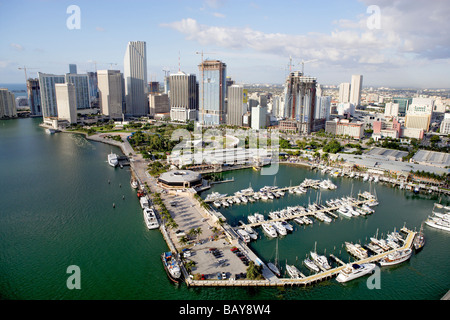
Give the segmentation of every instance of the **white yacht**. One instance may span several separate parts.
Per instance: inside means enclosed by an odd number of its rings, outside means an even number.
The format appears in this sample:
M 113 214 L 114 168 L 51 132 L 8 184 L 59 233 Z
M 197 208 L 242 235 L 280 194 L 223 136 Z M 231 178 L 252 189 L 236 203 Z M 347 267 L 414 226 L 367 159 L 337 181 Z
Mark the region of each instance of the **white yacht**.
M 330 266 L 326 257 L 322 255 L 319 255 L 315 252 L 310 252 L 311 257 L 316 264 L 317 264 L 324 269 L 328 270 L 331 269 L 331 266 Z
M 254 215 L 250 215 L 247 217 L 249 222 L 252 223 L 257 223 L 257 219 Z
M 251 239 L 249 235 L 246 231 L 242 229 L 238 229 L 237 232 L 243 241 L 247 243 L 250 242 Z
M 117 154 L 115 154 L 111 152 L 112 153 L 108 154 L 108 161 L 109 165 L 113 166 L 111 167 L 115 167 L 119 164 L 118 160 L 118 158 Z
M 309 218 L 305 216 L 304 215 L 303 220 L 304 222 L 309 225 L 309 224 L 313 224 L 313 221 Z
M 288 231 L 292 232 L 294 230 L 292 225 L 288 223 L 285 221 L 281 221 L 281 225 Z
M 389 254 L 379 262 L 381 266 L 388 266 L 398 264 L 403 262 L 407 260 L 411 257 L 412 253 L 412 249 L 408 248 L 409 249 L 399 250 L 395 251 Z
M 257 213 L 254 214 L 254 215 L 257 220 L 257 221 L 262 222 L 265 220 L 264 215 Z
M 253 240 L 257 240 L 258 237 L 256 232 L 250 227 L 247 226 L 245 229 L 245 230 L 248 234 L 252 241 Z
M 433 217 L 429 217 L 425 222 L 428 226 L 439 229 L 447 231 L 450 231 L 450 223 L 448 220 L 441 218 Z
M 147 196 L 144 196 L 139 199 L 140 201 L 141 208 L 144 209 L 149 207 L 149 201 Z
M 301 217 L 297 217 L 297 218 L 292 219 L 297 223 L 301 225 L 303 225 L 305 223 L 303 219 Z
M 272 224 L 266 223 L 261 224 L 261 225 L 263 229 L 266 233 L 269 236 L 274 238 L 277 237 L 277 232 L 273 226 L 271 225 Z
M 312 271 L 318 272 L 320 271 L 319 267 L 310 259 L 308 258 L 304 260 L 304 262 L 305 266 L 311 270 Z
M 274 229 L 275 229 L 278 234 L 279 232 L 279 234 L 284 236 L 287 235 L 287 230 L 282 225 L 280 221 L 276 221 L 278 222 L 273 222 L 272 225 Z
M 342 206 L 338 208 L 337 212 L 347 217 L 351 218 L 352 216 L 352 215 L 345 206 Z
M 287 263 L 286 268 L 286 269 L 288 273 L 292 279 L 299 279 L 300 277 L 300 271 L 293 265 L 288 265 Z
M 360 277 L 370 273 L 376 266 L 375 264 L 371 263 L 367 263 L 363 264 L 355 264 L 349 265 L 340 272 L 336 279 L 338 282 L 343 283 Z
M 216 208 L 219 208 L 221 205 L 221 203 L 217 200 L 213 202 L 213 203 Z
M 143 211 L 144 219 L 148 229 L 155 229 L 159 227 L 159 224 L 153 209 L 149 208 L 145 208 Z

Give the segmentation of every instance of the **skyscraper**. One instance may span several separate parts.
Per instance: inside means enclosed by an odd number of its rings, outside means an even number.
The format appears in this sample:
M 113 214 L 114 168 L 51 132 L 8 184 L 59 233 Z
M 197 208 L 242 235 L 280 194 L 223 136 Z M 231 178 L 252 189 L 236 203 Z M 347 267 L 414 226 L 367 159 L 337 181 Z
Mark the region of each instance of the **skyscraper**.
M 299 71 L 294 72 L 291 72 L 286 81 L 285 86 L 285 109 L 286 109 L 285 113 L 287 117 L 298 122 L 299 132 L 308 134 L 314 130 L 316 95 L 316 78 L 305 76 Z
M 65 82 L 74 84 L 75 91 L 76 95 L 77 110 L 89 109 L 90 107 L 89 79 L 87 74 L 74 74 L 70 73 L 65 75 Z
M 142 41 L 132 41 L 128 43 L 124 59 L 124 73 L 126 105 L 126 114 L 132 116 L 144 116 L 149 114 L 147 92 L 148 92 L 147 81 L 147 67 L 146 46 L 146 42 Z
M 350 83 L 341 83 L 339 87 L 339 102 L 342 103 L 348 103 L 350 100 Z
M 350 100 L 349 102 L 353 104 L 355 108 L 359 106 L 360 105 L 361 97 L 361 93 L 363 77 L 362 75 L 352 75 L 351 85 L 350 92 Z
M 172 74 L 169 76 L 170 98 L 170 116 L 172 120 L 185 122 L 188 121 L 195 121 L 197 117 L 198 103 L 198 88 L 196 78 L 196 76 L 192 74 L 187 74 L 181 71 L 176 74 Z
M 199 123 L 206 125 L 218 125 L 226 123 L 226 108 L 225 104 L 226 90 L 226 64 L 218 60 L 206 60 L 201 64 L 199 66 L 199 70 L 202 81 L 199 86 L 199 98 L 200 102 L 199 107 Z
M 28 104 L 30 108 L 30 112 L 32 116 L 42 116 L 41 100 L 40 93 L 39 79 L 34 79 L 28 78 L 27 82 Z
M 227 118 L 227 124 L 237 126 L 243 126 L 243 115 L 248 111 L 247 102 L 248 97 L 248 93 L 246 89 L 244 89 L 242 85 L 232 85 L 228 87 L 228 95 Z
M 75 64 L 69 64 L 69 73 L 73 74 L 77 74 L 77 65 Z
M 55 85 L 55 94 L 57 103 L 58 119 L 61 120 L 66 120 L 70 123 L 77 123 L 77 113 L 76 92 L 75 85 L 71 83 L 59 83 Z
M 51 117 L 56 117 L 58 116 L 56 100 L 55 89 L 55 83 L 64 83 L 66 78 L 62 75 L 45 74 L 45 73 L 38 72 L 39 82 L 41 97 L 42 114 L 44 118 Z
M 102 114 L 108 116 L 112 119 L 118 119 L 122 118 L 123 110 L 123 106 L 124 96 L 123 92 L 124 88 L 124 82 L 123 75 L 120 71 L 116 70 L 98 70 L 97 73 L 98 82 L 99 100 L 99 106 Z
M 0 88 L 0 119 L 3 118 L 10 118 L 17 117 L 17 112 L 15 99 L 14 94 L 7 89 L 5 88 Z

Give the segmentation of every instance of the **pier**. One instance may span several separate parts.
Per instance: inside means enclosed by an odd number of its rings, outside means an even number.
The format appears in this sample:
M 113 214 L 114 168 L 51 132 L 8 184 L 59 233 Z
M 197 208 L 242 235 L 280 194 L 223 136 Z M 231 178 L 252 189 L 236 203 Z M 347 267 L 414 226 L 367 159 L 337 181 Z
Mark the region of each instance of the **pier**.
M 305 276 L 299 279 L 279 278 L 268 280 L 238 280 L 230 281 L 210 280 L 212 281 L 204 280 L 197 280 L 187 279 L 186 282 L 188 286 L 262 286 L 308 286 L 323 281 L 331 279 L 338 274 L 348 265 L 333 255 L 330 255 L 340 266 L 314 274 L 309 276 Z M 374 263 L 379 261 L 391 253 L 400 250 L 411 248 L 415 237 L 417 233 L 404 227 L 400 230 L 406 234 L 406 238 L 402 247 L 394 249 L 352 262 L 357 264 L 370 263 Z

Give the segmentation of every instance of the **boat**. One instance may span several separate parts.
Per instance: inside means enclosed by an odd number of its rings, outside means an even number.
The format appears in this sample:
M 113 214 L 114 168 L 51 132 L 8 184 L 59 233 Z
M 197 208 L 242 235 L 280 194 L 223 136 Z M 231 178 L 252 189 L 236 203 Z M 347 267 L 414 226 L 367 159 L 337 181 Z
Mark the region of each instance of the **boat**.
M 161 256 L 164 268 L 170 280 L 176 283 L 179 283 L 181 279 L 181 270 L 179 265 L 175 258 L 173 257 L 172 252 L 164 252 Z
M 149 201 L 147 196 L 143 196 L 138 200 L 140 200 L 140 204 L 142 209 L 148 208 L 149 206 Z
M 57 130 L 52 128 L 49 128 L 45 129 L 45 132 L 48 134 L 53 134 L 57 132 Z
M 313 224 L 313 220 L 312 220 L 309 218 L 305 216 L 304 215 L 303 220 L 304 222 L 309 225 L 309 224 Z
M 281 235 L 287 235 L 287 231 L 285 227 L 282 225 L 280 221 L 276 221 L 278 222 L 273 222 L 272 225 L 273 227 L 276 231 L 278 233 Z
M 354 244 L 349 242 L 345 242 L 346 250 L 351 254 L 354 256 L 355 256 L 360 259 L 364 259 L 368 258 L 368 252 L 362 246 L 358 244 Z
M 318 272 L 320 271 L 319 267 L 310 259 L 308 258 L 303 261 L 306 267 L 312 271 Z
M 380 265 L 382 266 L 386 266 L 395 265 L 403 262 L 407 260 L 411 257 L 412 253 L 412 249 L 408 248 L 408 249 L 401 250 L 397 250 L 393 252 L 388 254 L 386 257 L 379 261 Z
M 338 282 L 343 283 L 363 276 L 370 273 L 375 269 L 376 265 L 372 263 L 357 264 L 355 263 L 356 264 L 347 265 L 338 275 L 336 279 Z
M 159 228 L 159 224 L 157 218 L 153 209 L 149 208 L 144 208 L 143 212 L 144 218 L 145 223 L 146 223 L 148 229 L 155 229 Z
M 429 226 L 438 229 L 448 231 L 450 231 L 450 222 L 447 220 L 442 218 L 430 217 L 424 222 Z
M 351 218 L 353 216 L 348 210 L 345 206 L 342 206 L 338 208 L 337 212 L 347 217 Z
M 267 223 L 266 223 L 261 224 L 261 225 L 263 229 L 266 233 L 268 235 L 273 238 L 277 237 L 277 232 L 273 226 L 271 224 Z
M 221 204 L 220 202 L 216 200 L 216 201 L 213 202 L 214 206 L 217 208 L 218 208 L 222 205 Z
M 132 179 L 130 182 L 130 184 L 133 189 L 137 189 L 138 187 L 138 182 L 136 180 Z
M 285 221 L 281 221 L 281 225 L 288 231 L 292 232 L 294 230 L 292 225 L 288 223 Z
M 252 241 L 253 240 L 257 240 L 258 237 L 256 232 L 250 227 L 247 226 L 245 229 L 245 230 L 248 234 Z
M 259 222 L 263 222 L 265 219 L 263 215 L 259 213 L 255 213 L 254 215 L 258 223 Z
M 109 165 L 113 166 L 111 167 L 116 167 L 119 163 L 117 154 L 115 154 L 111 152 L 112 153 L 108 154 L 108 161 Z
M 253 223 L 257 223 L 257 218 L 253 215 L 249 215 L 247 218 L 249 222 L 253 224 Z
M 251 239 L 249 234 L 247 233 L 248 232 L 242 229 L 238 229 L 237 232 L 243 241 L 247 243 L 250 242 Z
M 267 265 L 270 270 L 276 275 L 279 277 L 281 274 L 278 268 L 273 263 L 269 262 Z
M 326 257 L 322 255 L 320 255 L 315 252 L 310 252 L 311 257 L 314 262 L 320 267 L 327 270 L 331 269 L 331 266 L 330 266 Z
M 300 272 L 294 265 L 290 265 L 286 264 L 286 269 L 288 273 L 292 279 L 299 279 L 300 277 Z

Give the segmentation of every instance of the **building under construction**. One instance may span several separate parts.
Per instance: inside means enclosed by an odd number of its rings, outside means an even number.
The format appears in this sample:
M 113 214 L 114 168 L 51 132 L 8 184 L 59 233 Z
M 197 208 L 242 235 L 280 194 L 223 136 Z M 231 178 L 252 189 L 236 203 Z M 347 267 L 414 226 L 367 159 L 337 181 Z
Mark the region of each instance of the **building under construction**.
M 308 134 L 311 132 L 315 131 L 316 123 L 315 115 L 316 93 L 316 78 L 305 76 L 299 70 L 294 72 L 291 72 L 286 80 L 285 87 L 285 112 L 286 120 L 280 121 L 280 128 L 283 128 L 283 121 L 288 121 L 291 127 L 293 122 L 296 122 L 297 132 Z

